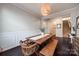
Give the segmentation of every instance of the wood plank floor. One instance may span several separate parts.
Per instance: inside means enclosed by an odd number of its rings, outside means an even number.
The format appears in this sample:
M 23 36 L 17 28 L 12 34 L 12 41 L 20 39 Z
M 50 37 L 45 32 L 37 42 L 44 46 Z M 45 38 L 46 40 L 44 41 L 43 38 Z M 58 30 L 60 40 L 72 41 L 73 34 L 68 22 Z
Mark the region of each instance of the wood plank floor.
M 58 38 L 59 42 L 55 52 L 54 56 L 75 56 L 75 54 L 70 54 L 70 46 L 68 38 Z M 19 46 L 17 47 L 16 47 L 7 51 L 6 51 L 2 53 L 0 53 L 0 56 L 23 56 L 22 52 L 21 51 L 21 47 Z M 32 56 L 36 56 L 36 54 L 32 54 L 34 55 L 30 55 Z

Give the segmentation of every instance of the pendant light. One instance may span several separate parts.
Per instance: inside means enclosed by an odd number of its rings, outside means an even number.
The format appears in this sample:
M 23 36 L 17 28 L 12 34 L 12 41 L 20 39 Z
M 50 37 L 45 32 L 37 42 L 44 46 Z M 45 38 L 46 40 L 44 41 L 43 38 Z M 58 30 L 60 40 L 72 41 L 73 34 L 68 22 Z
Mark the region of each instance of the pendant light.
M 41 12 L 42 16 L 48 16 L 51 12 L 51 5 L 47 3 L 43 4 L 41 6 Z

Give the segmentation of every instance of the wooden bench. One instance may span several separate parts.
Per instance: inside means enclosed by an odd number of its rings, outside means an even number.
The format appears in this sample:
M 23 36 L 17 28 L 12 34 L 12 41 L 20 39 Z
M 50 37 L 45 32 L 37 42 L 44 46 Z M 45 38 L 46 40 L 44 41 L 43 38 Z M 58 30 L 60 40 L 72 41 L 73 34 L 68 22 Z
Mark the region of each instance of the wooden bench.
M 57 39 L 55 39 L 51 40 L 40 52 L 40 55 L 49 56 L 55 55 L 54 54 L 58 41 Z

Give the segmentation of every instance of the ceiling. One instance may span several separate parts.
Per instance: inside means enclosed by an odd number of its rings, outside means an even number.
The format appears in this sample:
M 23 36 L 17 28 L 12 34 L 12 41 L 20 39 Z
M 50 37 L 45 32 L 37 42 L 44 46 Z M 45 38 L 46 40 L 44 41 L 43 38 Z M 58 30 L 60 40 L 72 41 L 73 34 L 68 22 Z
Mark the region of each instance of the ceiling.
M 38 17 L 39 19 L 42 15 L 41 14 L 41 4 L 43 3 L 15 3 L 12 5 L 18 6 L 18 8 L 20 8 L 34 16 Z M 52 9 L 52 13 L 60 12 L 61 11 L 75 7 L 79 5 L 78 3 L 50 3 Z

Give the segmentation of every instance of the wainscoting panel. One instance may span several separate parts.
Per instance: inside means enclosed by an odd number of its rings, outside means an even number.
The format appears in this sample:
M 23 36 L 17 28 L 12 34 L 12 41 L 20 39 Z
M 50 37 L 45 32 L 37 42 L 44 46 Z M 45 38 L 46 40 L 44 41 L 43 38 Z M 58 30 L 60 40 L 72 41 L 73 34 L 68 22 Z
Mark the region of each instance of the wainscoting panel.
M 25 40 L 25 38 L 31 36 L 39 34 L 40 33 L 30 32 L 23 31 L 20 31 L 16 32 L 10 32 L 0 33 L 0 48 L 3 48 L 3 51 L 5 51 L 9 49 L 13 48 L 19 45 L 20 40 Z

